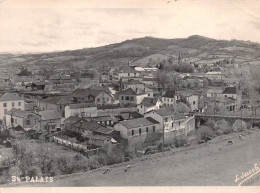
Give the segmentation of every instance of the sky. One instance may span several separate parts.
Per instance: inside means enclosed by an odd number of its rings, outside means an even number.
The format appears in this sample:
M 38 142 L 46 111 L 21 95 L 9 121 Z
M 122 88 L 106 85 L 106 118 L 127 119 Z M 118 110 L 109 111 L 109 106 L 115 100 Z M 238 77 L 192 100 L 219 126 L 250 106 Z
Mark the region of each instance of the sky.
M 231 40 L 229 39 L 248 40 L 260 43 L 260 0 L 123 0 L 76 0 L 0 0 L 0 52 L 20 52 L 24 53 L 33 52 L 46 52 L 77 49 L 101 46 L 124 41 L 124 40 L 149 36 L 161 38 L 185 38 L 191 35 L 200 35 L 212 38 Z

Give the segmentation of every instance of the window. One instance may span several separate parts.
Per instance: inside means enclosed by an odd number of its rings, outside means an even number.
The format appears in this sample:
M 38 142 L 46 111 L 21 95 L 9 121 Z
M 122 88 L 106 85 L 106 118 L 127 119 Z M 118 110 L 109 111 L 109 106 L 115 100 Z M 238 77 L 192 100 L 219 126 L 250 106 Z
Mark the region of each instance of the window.
M 126 96 L 126 100 L 129 101 L 129 96 Z
M 132 130 L 132 137 L 134 134 L 134 130 Z
M 107 103 L 109 100 L 109 98 L 107 98 Z
M 98 97 L 97 102 L 100 102 L 100 99 Z
M 174 127 L 174 123 L 172 123 L 172 127 Z
M 3 107 L 7 107 L 7 103 L 3 103 Z
M 142 109 L 142 104 L 141 107 Z
M 171 102 L 173 102 L 173 99 L 171 99 Z
M 180 122 L 179 120 L 179 124 L 180 126 Z
M 130 98 L 130 101 L 134 101 L 134 97 L 132 95 Z
M 141 135 L 141 131 L 142 132 L 140 127 L 139 130 L 139 135 Z
M 14 123 L 14 119 L 12 117 L 11 119 L 11 123 Z
M 196 102 L 194 100 L 193 102 L 194 106 Z
M 4 109 L 4 113 L 6 114 L 7 113 L 7 109 Z
M 168 118 L 165 118 L 165 122 L 168 122 Z
M 30 120 L 26 120 L 26 125 L 30 125 Z
M 153 132 L 155 132 L 155 126 L 153 126 Z
M 147 95 L 150 96 L 150 94 Z
M 124 96 L 122 96 L 121 99 L 124 100 Z
M 227 97 L 227 95 L 224 96 Z
M 61 108 L 59 109 L 62 109 L 62 105 L 58 106 Z
M 147 126 L 146 128 L 146 132 L 150 131 L 149 130 Z
M 15 105 L 13 101 L 12 103 L 12 107 L 16 106 Z

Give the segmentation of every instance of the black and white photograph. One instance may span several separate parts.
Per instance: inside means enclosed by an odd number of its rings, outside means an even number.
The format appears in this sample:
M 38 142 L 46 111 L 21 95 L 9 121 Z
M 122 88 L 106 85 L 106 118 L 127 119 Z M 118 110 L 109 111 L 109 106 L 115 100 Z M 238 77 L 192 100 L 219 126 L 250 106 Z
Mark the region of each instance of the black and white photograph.
M 39 193 L 43 187 L 58 188 L 97 187 L 128 187 L 126 191 L 130 192 L 133 187 L 217 187 L 225 186 L 238 189 L 256 187 L 245 192 L 260 193 L 260 17 L 260 0 L 95 0 L 0 0 L 0 193 L 21 188 L 36 187 Z

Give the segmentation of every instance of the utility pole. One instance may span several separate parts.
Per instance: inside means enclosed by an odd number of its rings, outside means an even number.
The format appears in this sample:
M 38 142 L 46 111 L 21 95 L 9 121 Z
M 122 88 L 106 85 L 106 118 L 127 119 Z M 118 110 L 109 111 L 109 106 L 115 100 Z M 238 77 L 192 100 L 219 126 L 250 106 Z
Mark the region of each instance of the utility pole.
M 164 136 L 165 134 L 165 124 L 164 123 L 165 119 L 163 117 L 163 153 L 164 151 L 165 138 Z

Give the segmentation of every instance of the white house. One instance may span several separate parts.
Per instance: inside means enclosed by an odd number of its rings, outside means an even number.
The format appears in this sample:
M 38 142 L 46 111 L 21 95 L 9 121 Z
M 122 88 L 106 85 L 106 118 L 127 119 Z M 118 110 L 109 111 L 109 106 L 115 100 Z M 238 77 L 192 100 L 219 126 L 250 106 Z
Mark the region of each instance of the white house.
M 138 89 L 134 90 L 131 88 L 129 88 L 124 90 L 119 93 L 119 103 L 122 104 L 140 104 L 146 96 L 147 97 L 151 97 L 154 95 L 152 94 L 148 94 L 150 93 L 146 92 L 146 89 L 142 90 L 144 89 Z
M 140 118 L 122 121 L 121 120 L 118 124 L 114 125 L 114 130 L 119 131 L 120 133 L 121 138 L 127 140 L 128 146 L 131 149 L 137 148 L 142 148 L 147 143 L 154 143 L 158 140 L 160 139 L 154 137 L 153 141 L 147 141 L 146 138 L 147 138 L 151 139 L 147 136 L 152 135 L 154 134 L 152 133 L 158 133 L 160 129 L 159 126 L 159 122 L 150 117 L 145 117 L 147 118 Z
M 24 110 L 24 99 L 15 94 L 9 93 L 5 93 L 4 95 L 0 97 L 0 120 L 4 120 L 5 122 L 5 112 L 6 114 L 8 110 L 9 112 L 12 108 L 16 108 L 19 109 Z
M 195 128 L 195 121 L 193 127 L 188 127 L 189 131 L 187 131 L 185 130 L 188 118 L 184 114 L 180 113 L 174 112 L 174 110 L 169 108 L 160 108 L 162 109 L 154 110 L 153 110 L 149 112 L 144 115 L 146 117 L 151 117 L 160 123 L 160 129 L 164 131 L 165 140 L 171 142 L 171 141 L 173 138 L 175 136 L 179 134 L 187 134 Z
M 159 98 L 151 97 L 145 97 L 141 103 L 137 105 L 138 112 L 141 114 L 145 114 L 147 112 L 161 108 L 163 103 L 162 102 Z
M 179 97 L 176 92 L 177 91 L 171 90 L 167 90 L 163 96 L 162 97 L 163 106 L 166 107 L 170 107 L 174 108 L 176 104 L 176 102 L 179 98 Z
M 65 118 L 67 118 L 71 116 L 86 117 L 96 117 L 97 115 L 97 106 L 95 104 L 91 103 L 80 103 L 78 104 L 71 104 L 66 106 L 65 109 Z

